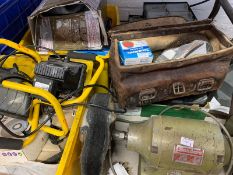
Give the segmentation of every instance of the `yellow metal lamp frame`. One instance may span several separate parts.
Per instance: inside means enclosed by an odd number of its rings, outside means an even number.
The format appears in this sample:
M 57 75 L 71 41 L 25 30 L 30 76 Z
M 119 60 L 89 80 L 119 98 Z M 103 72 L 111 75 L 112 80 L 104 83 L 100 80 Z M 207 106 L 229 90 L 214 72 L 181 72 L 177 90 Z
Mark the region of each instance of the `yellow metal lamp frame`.
M 56 97 L 49 92 L 45 90 L 27 85 L 4 80 L 1 85 L 5 88 L 13 89 L 19 91 L 25 92 L 31 94 L 42 97 L 43 99 L 47 100 L 48 104 L 38 99 L 34 99 L 32 103 L 32 105 L 29 116 L 28 121 L 31 126 L 31 132 L 32 132 L 38 127 L 39 121 L 39 116 L 40 106 L 41 104 L 45 104 L 49 105 L 54 108 L 56 115 L 61 126 L 61 130 L 55 129 L 48 126 L 44 126 L 39 129 L 45 132 L 59 137 L 63 137 L 67 135 L 69 131 L 68 125 L 63 111 L 61 106 L 66 106 L 78 103 L 84 102 L 87 98 L 91 92 L 93 88 L 91 87 L 86 88 L 80 96 L 76 98 L 60 103 Z M 15 49 L 32 56 L 36 59 L 38 63 L 42 60 L 39 54 L 36 52 L 10 41 L 4 39 L 0 39 L 0 44 L 4 44 Z M 109 54 L 105 56 L 96 56 L 96 60 L 99 64 L 99 66 L 92 77 L 89 82 L 87 82 L 88 85 L 92 85 L 96 83 L 101 74 L 104 69 L 105 64 L 104 60 L 109 58 Z M 37 134 L 38 133 L 35 133 L 27 138 L 24 142 L 24 147 L 30 144 L 35 138 Z

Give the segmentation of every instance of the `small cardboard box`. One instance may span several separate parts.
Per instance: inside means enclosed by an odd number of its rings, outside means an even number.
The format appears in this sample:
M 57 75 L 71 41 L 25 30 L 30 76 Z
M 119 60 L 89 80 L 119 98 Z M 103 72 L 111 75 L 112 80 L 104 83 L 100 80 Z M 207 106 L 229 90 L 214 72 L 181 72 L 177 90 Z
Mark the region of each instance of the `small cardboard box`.
M 101 49 L 103 45 L 108 45 L 107 34 L 105 28 L 105 12 L 106 4 L 105 0 L 82 0 L 78 1 L 74 0 L 44 0 L 40 5 L 28 18 L 29 25 L 31 30 L 32 37 L 34 45 L 41 46 L 56 50 L 70 50 L 97 49 Z
M 120 41 L 119 44 L 119 52 L 122 64 L 125 65 L 130 65 L 143 64 L 147 64 L 152 62 L 154 57 L 151 50 L 146 41 L 142 40 L 139 40 L 135 41 Z

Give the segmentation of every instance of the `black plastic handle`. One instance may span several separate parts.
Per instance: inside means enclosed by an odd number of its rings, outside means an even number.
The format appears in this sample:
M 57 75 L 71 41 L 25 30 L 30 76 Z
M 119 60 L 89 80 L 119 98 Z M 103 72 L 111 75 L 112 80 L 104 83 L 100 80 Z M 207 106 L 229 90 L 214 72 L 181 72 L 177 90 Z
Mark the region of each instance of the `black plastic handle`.
M 10 138 L 0 137 L 0 149 L 4 149 L 15 150 L 19 150 L 23 148 L 23 142 L 24 142 L 23 140 Z
M 72 51 L 68 53 L 67 56 L 67 57 L 71 59 L 71 58 L 76 59 L 82 59 L 86 60 L 95 61 L 96 60 L 96 56 L 98 55 L 94 54 L 80 53 L 79 53 Z

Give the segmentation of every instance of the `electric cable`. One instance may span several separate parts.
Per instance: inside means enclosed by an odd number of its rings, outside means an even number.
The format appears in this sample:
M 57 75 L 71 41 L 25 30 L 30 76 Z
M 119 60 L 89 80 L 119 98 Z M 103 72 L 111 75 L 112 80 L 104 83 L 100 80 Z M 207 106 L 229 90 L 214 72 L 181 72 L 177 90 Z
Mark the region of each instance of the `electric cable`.
M 25 55 L 32 59 L 33 61 L 37 63 L 37 60 L 32 56 L 26 53 L 17 51 L 18 50 L 14 50 L 14 51 L 7 55 L 6 55 L 0 59 L 1 62 L 5 56 L 5 58 L 8 57 L 15 55 L 21 55 L 19 54 L 24 55 Z
M 63 106 L 63 108 L 73 107 L 74 106 L 81 106 L 92 107 L 97 108 L 110 112 L 122 114 L 126 113 L 128 111 L 125 109 L 120 109 L 118 110 L 112 109 L 102 106 L 96 104 L 88 103 L 74 103 L 74 104 Z
M 107 87 L 103 85 L 97 84 L 89 84 L 91 85 L 86 85 L 81 89 L 79 88 L 69 94 L 60 101 L 60 103 L 64 103 L 63 102 L 68 100 L 69 99 L 73 97 L 73 95 L 74 95 L 82 91 L 83 91 L 83 89 L 91 87 L 99 87 L 104 89 L 108 91 L 112 97 L 116 99 L 117 98 L 115 94 Z
M 190 5 L 190 7 L 198 6 L 199 5 L 203 4 L 211 0 L 203 0 L 203 1 Z
M 0 67 L 2 67 L 8 58 L 11 56 L 19 54 L 25 55 L 30 58 L 35 62 L 37 63 L 36 59 L 30 55 L 26 53 L 21 52 L 17 52 L 16 50 L 7 55 L 3 56 L 0 60 Z
M 110 167 L 114 175 L 118 175 L 117 174 L 115 170 L 113 165 L 112 160 L 111 148 L 110 147 L 108 154 L 109 161 Z
M 120 118 L 116 118 L 116 121 L 126 123 L 139 124 L 146 122 L 144 121 L 132 121 L 125 119 Z
M 61 137 L 50 134 L 49 135 L 49 140 L 50 140 L 52 144 L 57 145 L 58 145 L 64 141 L 69 135 L 70 132 L 69 132 L 66 134 L 67 135 L 62 138 Z M 55 125 L 51 124 L 51 126 L 50 127 L 57 130 L 63 130 L 61 128 Z M 52 121 L 51 122 L 52 124 Z
M 219 125 L 225 133 L 228 138 L 228 140 L 230 147 L 231 151 L 231 155 L 233 154 L 233 143 L 231 139 L 231 137 L 229 133 L 223 124 L 217 120 L 217 118 L 211 114 L 206 112 L 202 110 L 199 110 L 202 112 L 213 119 L 215 122 L 219 124 Z M 231 175 L 231 171 L 233 166 L 233 160 L 232 156 L 231 156 L 231 160 L 228 168 L 226 172 L 226 175 Z
M 40 48 L 51 52 L 55 54 L 54 55 L 58 56 L 56 57 L 59 58 L 61 60 L 62 60 L 61 56 L 53 49 L 48 48 L 43 46 L 35 45 L 28 45 L 25 47 L 29 47 L 37 49 Z
M 199 108 L 196 110 L 198 110 L 203 113 L 212 118 L 219 126 L 224 132 L 226 135 L 228 139 L 227 139 L 229 143 L 231 151 L 231 154 L 233 154 L 233 143 L 231 139 L 231 137 L 229 133 L 225 127 L 221 122 L 219 122 L 217 118 L 211 114 Z M 161 115 L 168 110 L 174 108 L 183 108 L 194 109 L 190 106 L 184 105 L 172 105 L 174 106 L 170 106 L 165 109 L 161 112 L 160 113 L 159 115 Z M 231 175 L 231 171 L 233 166 L 233 159 L 232 157 L 228 168 L 226 172 L 226 175 Z
M 31 80 L 31 79 L 27 74 L 22 71 L 18 70 L 18 72 L 17 70 L 18 74 L 24 77 L 29 80 Z
M 27 82 L 31 84 L 32 84 L 32 81 L 22 77 L 18 76 L 8 76 L 0 79 L 0 84 L 4 81 L 10 79 L 19 79 L 25 82 Z
M 0 58 L 0 67 L 3 67 L 3 65 L 8 58 L 16 52 L 17 51 L 15 51 L 11 52 L 11 53 Z
M 99 87 L 104 89 L 107 90 L 112 97 L 117 98 L 113 91 L 109 90 L 111 89 L 103 85 L 99 84 L 91 84 L 89 85 L 85 85 L 84 88 L 95 87 Z
M 39 126 L 34 130 L 27 134 L 23 135 L 18 135 L 14 133 L 8 128 L 7 128 L 3 122 L 2 123 L 3 115 L 0 116 L 0 125 L 7 133 L 16 138 L 20 138 L 23 139 L 21 138 L 26 138 L 36 133 L 53 117 L 53 114 L 49 114 L 47 119 L 43 121 L 40 125 L 41 126 Z
M 80 89 L 80 87 L 78 87 L 78 88 L 69 94 L 64 97 L 60 102 L 61 103 L 62 103 L 68 100 L 74 96 L 72 95 L 76 95 L 75 94 L 80 92 L 84 89 Z
M 37 62 L 37 60 L 32 56 L 26 53 L 22 52 L 16 52 L 15 55 L 21 55 L 19 54 L 25 55 L 32 59 L 36 64 Z
M 3 66 L 5 62 L 9 57 L 10 56 L 16 54 L 18 54 L 18 52 L 16 53 L 17 52 L 12 52 L 12 54 L 8 55 L 5 56 L 0 59 L 0 67 L 4 67 Z M 16 68 L 18 74 L 24 76 L 26 79 L 31 80 L 31 78 L 25 73 L 19 70 L 19 69 L 16 63 L 15 64 L 14 62 L 13 67 Z M 30 56 L 30 58 L 34 58 L 33 57 L 27 54 L 24 55 Z M 35 59 L 32 60 L 37 61 Z M 21 54 L 20 52 L 19 54 Z M 23 54 L 25 53 L 21 53 Z
M 14 67 L 16 69 L 18 74 L 24 77 L 29 80 L 31 80 L 31 79 L 27 74 L 22 71 L 20 71 L 16 63 L 14 63 L 13 65 L 13 69 Z

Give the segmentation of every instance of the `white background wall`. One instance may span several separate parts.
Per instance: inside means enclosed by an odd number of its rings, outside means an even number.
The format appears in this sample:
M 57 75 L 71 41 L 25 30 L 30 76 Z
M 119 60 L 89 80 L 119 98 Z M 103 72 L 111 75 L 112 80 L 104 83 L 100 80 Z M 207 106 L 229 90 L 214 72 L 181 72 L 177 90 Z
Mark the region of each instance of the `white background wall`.
M 143 2 L 177 2 L 179 1 L 184 2 L 185 0 L 138 0 L 108 0 L 109 3 L 118 4 L 118 5 L 120 9 L 120 14 L 121 18 L 124 18 L 129 15 L 127 14 L 135 15 L 139 15 L 143 12 L 142 11 Z M 214 22 L 218 28 L 224 32 L 225 34 L 231 38 L 233 38 L 233 26 L 228 18 L 222 9 L 221 9 L 219 13 L 216 17 L 214 21 Z M 216 0 L 210 0 L 210 1 L 204 4 L 192 8 L 196 16 L 199 20 L 206 19 L 210 13 L 215 1 Z M 203 0 L 187 0 L 189 4 L 193 4 L 201 1 Z M 229 0 L 231 3 L 233 7 L 233 0 Z

